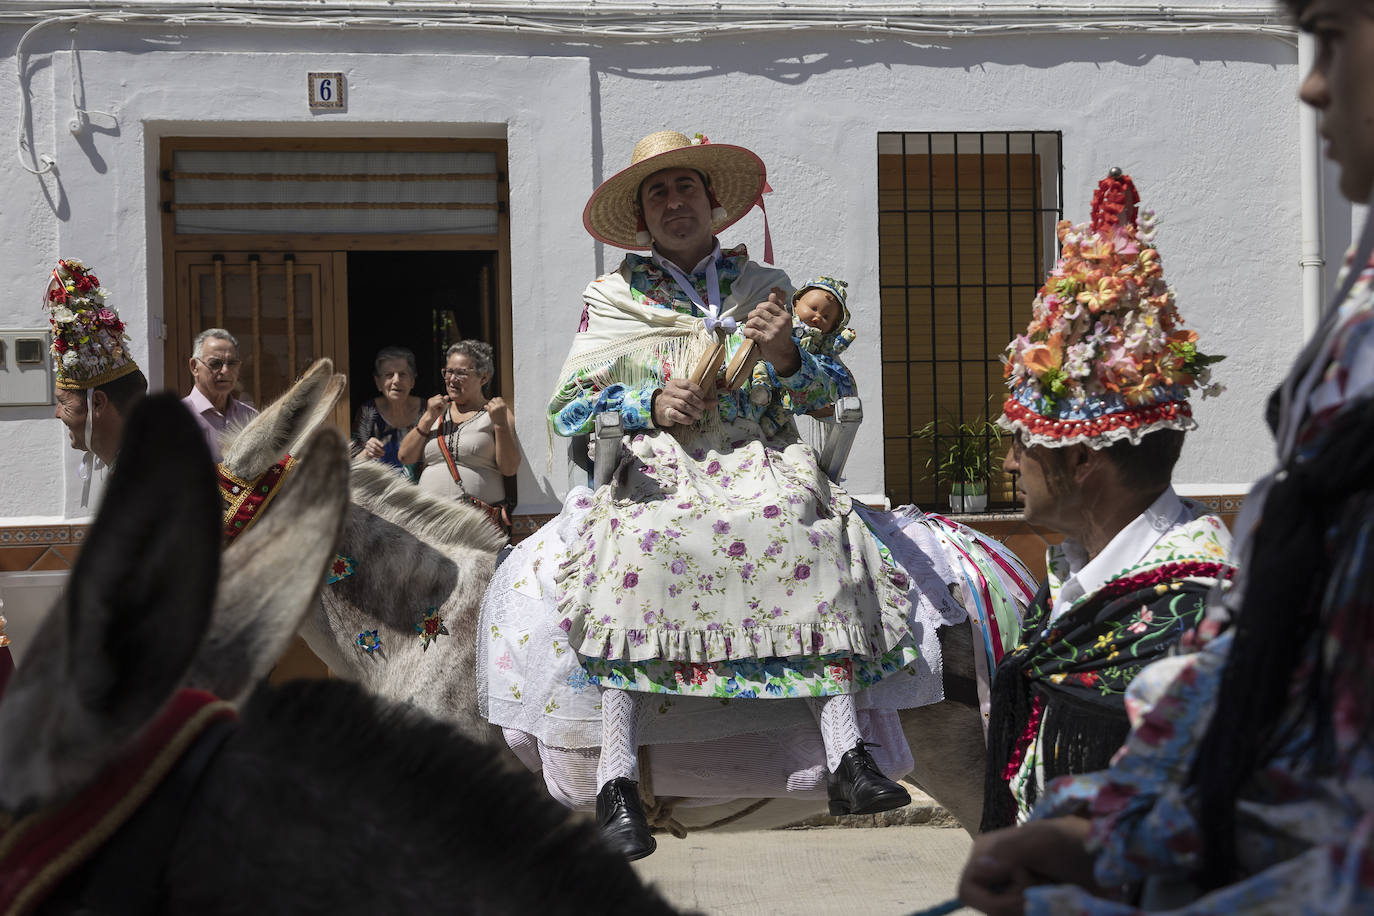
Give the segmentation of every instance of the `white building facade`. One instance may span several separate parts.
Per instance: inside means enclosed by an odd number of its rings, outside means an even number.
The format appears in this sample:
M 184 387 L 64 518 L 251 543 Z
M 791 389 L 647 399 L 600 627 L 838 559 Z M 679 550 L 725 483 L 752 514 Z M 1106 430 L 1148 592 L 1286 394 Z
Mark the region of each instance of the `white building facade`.
M 1054 219 L 1086 220 L 1094 184 L 1115 164 L 1129 172 L 1160 219 L 1159 247 L 1183 314 L 1209 351 L 1228 355 L 1215 374 L 1230 390 L 1194 407 L 1201 429 L 1191 436 L 1175 479 L 1185 494 L 1238 497 L 1271 461 L 1262 403 L 1299 347 L 1349 236 L 1353 216 L 1315 156 L 1314 126 L 1298 105 L 1300 41 L 1277 6 L 1197 1 L 1189 5 L 985 2 L 977 5 L 757 2 L 335 2 L 99 2 L 82 14 L 27 0 L 0 0 L 0 119 L 11 154 L 0 157 L 0 330 L 43 333 L 42 289 L 57 257 L 79 257 L 96 270 L 119 308 L 151 386 L 189 390 L 188 339 L 215 314 L 239 321 L 233 283 L 293 276 L 292 362 L 332 355 L 366 388 L 368 352 L 394 342 L 431 352 L 437 340 L 387 340 L 387 320 L 419 301 L 414 327 L 438 327 L 440 313 L 497 346 L 500 390 L 514 405 L 523 452 L 518 514 L 554 513 L 570 479 L 561 445 L 551 454 L 543 412 L 579 318 L 582 286 L 620 260 L 583 231 L 580 212 L 592 188 L 627 164 L 636 140 L 666 127 L 752 148 L 767 162 L 773 192 L 765 199 L 778 263 L 796 280 L 820 272 L 848 280 L 857 341 L 848 353 L 867 412 L 847 474 L 850 490 L 877 499 L 915 493 L 916 458 L 896 469 L 898 408 L 943 378 L 941 337 L 924 356 L 915 341 L 926 323 L 966 328 L 994 313 L 992 287 L 1014 306 L 979 334 L 994 353 L 1028 318 L 1030 297 L 1051 258 Z M 307 168 L 326 175 L 419 171 L 495 173 L 485 190 L 457 181 L 481 207 L 391 211 L 371 186 L 338 190 L 373 222 L 312 225 L 310 213 L 251 212 L 228 233 L 195 208 L 197 174 L 296 168 L 276 153 L 323 153 Z M 45 549 L 80 537 L 78 459 L 50 405 L 0 401 L 0 553 L 22 546 L 0 569 L 3 578 L 64 566 Z M 950 176 L 981 175 L 977 202 L 926 192 L 921 216 L 891 215 L 894 183 L 947 166 Z M 309 73 L 342 75 L 344 108 L 311 108 Z M 721 237 L 762 254 L 763 224 L 757 211 Z M 1035 201 L 1013 205 L 1012 189 L 986 176 L 1026 168 Z M 986 403 L 985 367 L 961 393 L 962 406 Z M 943 285 L 955 289 L 955 316 L 934 317 Z M 1018 242 L 1011 225 L 1022 208 L 1038 214 Z M 965 257 L 950 285 L 931 264 Z M 906 268 L 894 267 L 897 226 L 905 227 Z M 881 177 L 882 155 L 917 158 Z M 11 360 L 0 375 L 0 395 L 17 388 Z M 1008 245 L 1006 256 L 986 250 L 989 231 Z M 261 302 L 263 335 L 281 321 Z M 942 224 L 949 201 L 969 212 Z M 411 187 L 395 192 L 422 201 L 431 192 Z M 1032 261 L 1013 281 L 1011 262 Z M 461 302 L 441 302 L 448 282 Z

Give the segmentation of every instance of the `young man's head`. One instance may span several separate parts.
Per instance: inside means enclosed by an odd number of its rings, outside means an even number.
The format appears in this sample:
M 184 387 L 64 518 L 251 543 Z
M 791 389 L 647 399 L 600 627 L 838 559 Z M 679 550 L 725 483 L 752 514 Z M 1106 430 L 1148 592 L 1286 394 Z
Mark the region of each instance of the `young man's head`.
M 691 269 L 700 258 L 710 253 L 714 245 L 712 226 L 709 181 L 703 173 L 691 168 L 670 168 L 653 173 L 640 184 L 637 200 L 645 224 L 656 248 L 684 268 Z M 694 259 L 692 263 L 678 262 L 682 257 Z
M 91 442 L 86 442 L 87 404 L 87 390 L 60 388 L 56 389 L 57 406 L 54 414 L 68 429 L 70 443 L 75 450 L 94 452 L 106 465 L 113 465 L 121 444 L 125 420 L 136 402 L 147 394 L 147 380 L 141 371 L 135 370 L 109 382 L 89 390 L 91 421 Z
M 1082 540 L 1084 534 L 1094 523 L 1111 515 L 1137 515 L 1170 486 L 1172 472 L 1180 456 L 1185 432 L 1166 428 L 1144 436 L 1137 445 L 1126 439 L 1098 450 L 1082 443 L 1063 447 L 1024 446 L 1015 433 L 1003 466 L 1006 472 L 1018 474 L 1018 494 L 1023 501 L 1026 520 Z M 1103 512 L 1120 507 L 1122 512 Z
M 1344 196 L 1357 203 L 1367 202 L 1374 191 L 1374 0 L 1287 0 L 1287 4 L 1303 30 L 1315 35 L 1317 47 L 1316 58 L 1300 89 L 1300 99 L 1320 112 L 1321 133 L 1327 142 L 1326 155 L 1340 166 L 1340 187 Z

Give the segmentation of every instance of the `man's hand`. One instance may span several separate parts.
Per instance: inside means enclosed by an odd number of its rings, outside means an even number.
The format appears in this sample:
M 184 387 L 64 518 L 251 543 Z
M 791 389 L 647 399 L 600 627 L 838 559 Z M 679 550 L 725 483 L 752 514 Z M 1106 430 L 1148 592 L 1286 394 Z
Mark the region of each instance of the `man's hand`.
M 1071 883 L 1100 893 L 1093 880 L 1093 857 L 1085 847 L 1091 823 L 1084 817 L 1067 816 L 1035 821 L 1019 826 L 983 834 L 976 839 L 959 881 L 958 896 L 963 903 L 993 916 L 1018 916 L 1024 911 L 1024 892 L 1028 887 L 1048 883 Z
M 762 358 L 772 365 L 777 374 L 784 377 L 792 375 L 800 368 L 801 358 L 791 334 L 792 328 L 791 316 L 786 307 L 785 295 L 775 288 L 767 300 L 758 304 L 750 313 L 739 331 L 743 336 L 756 342 Z
M 702 388 L 685 379 L 675 377 L 668 380 L 653 398 L 652 412 L 655 425 L 660 428 L 666 428 L 677 425 L 690 425 L 700 419 L 706 408 L 706 397 Z

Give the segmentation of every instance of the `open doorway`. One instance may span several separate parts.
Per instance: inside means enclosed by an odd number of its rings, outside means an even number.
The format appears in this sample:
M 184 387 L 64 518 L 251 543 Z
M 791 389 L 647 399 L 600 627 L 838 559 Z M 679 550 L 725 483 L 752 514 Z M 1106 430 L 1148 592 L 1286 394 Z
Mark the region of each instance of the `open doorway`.
M 497 251 L 349 251 L 347 263 L 350 416 L 354 414 L 361 403 L 378 395 L 373 376 L 375 354 L 384 346 L 408 346 L 416 355 L 418 375 L 414 393 L 425 400 L 441 390 L 439 374 L 447 347 L 460 339 L 481 339 L 491 344 L 498 363 L 488 390 L 492 396 L 500 394 L 502 341 L 498 340 L 500 326 L 495 278 Z

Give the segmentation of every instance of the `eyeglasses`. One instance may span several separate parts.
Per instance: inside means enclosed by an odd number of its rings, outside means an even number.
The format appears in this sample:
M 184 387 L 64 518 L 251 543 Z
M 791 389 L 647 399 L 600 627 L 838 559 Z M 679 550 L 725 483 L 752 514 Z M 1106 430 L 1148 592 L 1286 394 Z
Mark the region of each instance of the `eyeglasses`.
M 213 373 L 217 373 L 227 368 L 230 372 L 239 370 L 242 364 L 242 360 L 236 358 L 227 361 L 219 358 L 213 357 L 207 359 L 195 358 Z
M 468 369 L 445 369 L 440 372 L 442 376 L 448 378 L 465 378 L 469 376 L 478 374 L 476 370 Z

